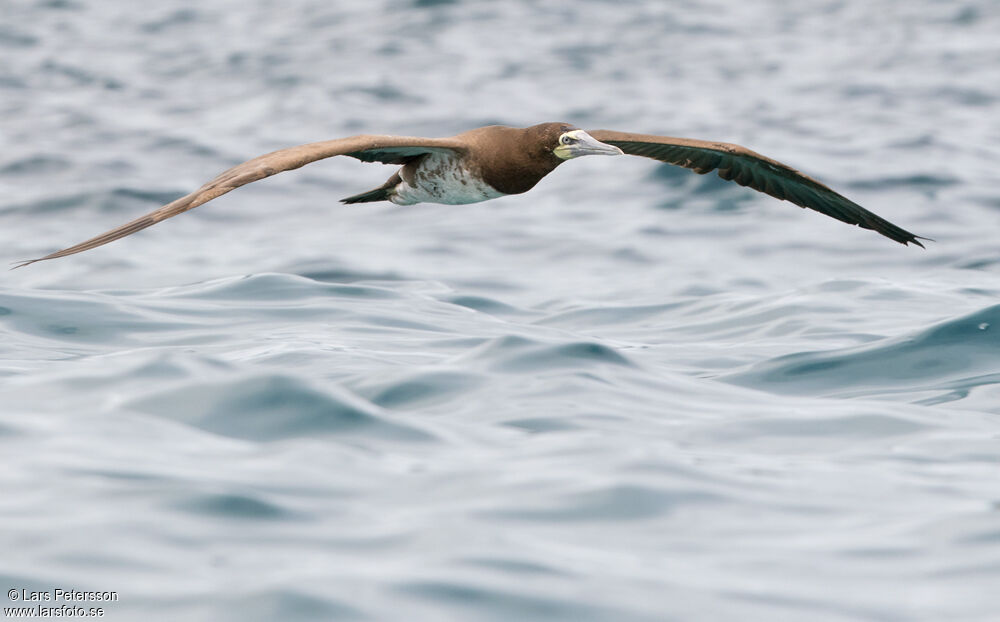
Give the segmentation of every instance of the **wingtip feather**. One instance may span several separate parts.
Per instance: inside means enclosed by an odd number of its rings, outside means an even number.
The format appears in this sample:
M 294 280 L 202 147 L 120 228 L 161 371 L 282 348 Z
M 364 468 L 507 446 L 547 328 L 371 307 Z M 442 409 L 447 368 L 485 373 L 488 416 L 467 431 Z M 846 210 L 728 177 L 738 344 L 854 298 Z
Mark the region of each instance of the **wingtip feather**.
M 15 270 L 32 264 L 36 262 L 41 261 L 40 257 L 39 259 L 25 260 L 17 261 L 12 263 L 13 265 L 8 270 Z

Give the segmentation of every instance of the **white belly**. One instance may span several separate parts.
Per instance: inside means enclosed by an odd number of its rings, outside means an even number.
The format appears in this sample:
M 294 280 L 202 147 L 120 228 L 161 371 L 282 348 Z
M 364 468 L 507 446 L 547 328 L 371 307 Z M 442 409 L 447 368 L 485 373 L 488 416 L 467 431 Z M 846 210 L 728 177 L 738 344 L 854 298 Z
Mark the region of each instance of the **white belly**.
M 460 165 L 457 157 L 450 154 L 431 153 L 424 157 L 419 163 L 410 180 L 405 179 L 396 186 L 394 193 L 389 200 L 398 205 L 410 205 L 422 202 L 446 204 L 463 204 L 479 202 L 503 196 L 503 194 L 469 173 Z

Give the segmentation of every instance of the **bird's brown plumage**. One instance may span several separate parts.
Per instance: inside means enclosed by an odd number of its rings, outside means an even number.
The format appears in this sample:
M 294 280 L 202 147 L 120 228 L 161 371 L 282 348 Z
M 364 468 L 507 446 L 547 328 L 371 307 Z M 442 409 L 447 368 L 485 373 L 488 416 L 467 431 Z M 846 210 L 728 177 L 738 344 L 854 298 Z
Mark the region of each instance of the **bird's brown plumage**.
M 252 159 L 227 170 L 196 190 L 143 216 L 88 240 L 39 258 L 21 262 L 15 268 L 22 267 L 40 261 L 62 257 L 89 250 L 127 236 L 181 213 L 190 210 L 244 185 L 282 172 L 299 168 L 314 161 L 340 155 L 350 156 L 366 162 L 380 162 L 388 164 L 404 164 L 417 157 L 435 151 L 449 151 L 464 154 L 465 146 L 451 139 L 440 139 L 379 135 L 360 135 L 352 137 L 306 144 L 271 152 Z
M 551 152 L 558 145 L 559 137 L 564 132 L 576 129 L 573 125 L 566 123 L 546 123 L 526 128 L 514 128 L 502 126 L 488 126 L 468 131 L 453 137 L 469 146 L 469 154 L 474 156 L 469 162 L 471 170 L 490 185 L 505 194 L 518 194 L 528 191 L 563 161 Z
M 246 184 L 329 157 L 344 155 L 364 161 L 403 165 L 402 169 L 380 188 L 349 198 L 344 202 L 383 200 L 391 197 L 394 185 L 405 179 L 425 156 L 437 153 L 456 158 L 465 171 L 503 194 L 515 194 L 527 191 L 563 161 L 552 153 L 561 134 L 576 128 L 567 123 L 546 123 L 526 128 L 489 126 L 468 131 L 450 138 L 427 138 L 378 135 L 364 135 L 307 144 L 276 151 L 257 157 L 227 170 L 198 189 L 150 213 L 88 240 L 39 258 L 22 262 L 15 267 L 74 254 L 109 243 L 196 207 Z M 868 211 L 819 182 L 784 164 L 734 144 L 603 130 L 588 132 L 598 141 L 620 148 L 624 153 L 646 157 L 691 169 L 701 174 L 717 170 L 720 177 L 825 214 L 844 222 L 873 230 L 897 242 L 922 246 L 918 237 Z

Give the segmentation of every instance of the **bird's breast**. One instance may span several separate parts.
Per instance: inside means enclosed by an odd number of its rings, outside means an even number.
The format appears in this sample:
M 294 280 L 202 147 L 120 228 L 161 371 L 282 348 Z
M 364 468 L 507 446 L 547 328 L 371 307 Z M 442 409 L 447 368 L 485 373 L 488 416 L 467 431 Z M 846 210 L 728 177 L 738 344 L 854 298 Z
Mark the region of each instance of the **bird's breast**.
M 404 166 L 400 171 L 401 181 L 390 200 L 399 205 L 410 205 L 422 202 L 446 204 L 465 204 L 479 202 L 499 197 L 505 194 L 497 190 L 482 179 L 476 172 L 469 169 L 458 155 L 432 153 Z

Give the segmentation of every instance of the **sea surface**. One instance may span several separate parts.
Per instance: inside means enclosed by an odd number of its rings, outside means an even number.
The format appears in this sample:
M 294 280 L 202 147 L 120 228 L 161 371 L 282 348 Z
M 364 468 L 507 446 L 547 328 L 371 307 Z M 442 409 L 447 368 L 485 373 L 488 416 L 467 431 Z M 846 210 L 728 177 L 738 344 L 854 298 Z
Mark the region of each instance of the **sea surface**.
M 721 180 L 635 157 L 586 158 L 566 163 L 529 193 L 473 205 L 341 205 L 336 200 L 380 185 L 395 168 L 340 157 L 270 178 L 101 249 L 0 274 L 0 583 L 3 606 L 102 606 L 107 620 L 302 621 L 996 621 L 1000 614 L 1000 4 L 992 0 L 433 1 L 429 0 L 0 0 L 0 256 L 12 263 L 67 246 L 155 209 L 242 160 L 285 146 L 361 133 L 447 136 L 485 124 L 529 125 L 543 121 L 740 143 L 815 176 L 880 215 L 933 242 L 911 248 Z M 110 601 L 58 601 L 55 589 L 115 593 Z

